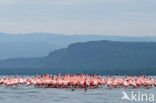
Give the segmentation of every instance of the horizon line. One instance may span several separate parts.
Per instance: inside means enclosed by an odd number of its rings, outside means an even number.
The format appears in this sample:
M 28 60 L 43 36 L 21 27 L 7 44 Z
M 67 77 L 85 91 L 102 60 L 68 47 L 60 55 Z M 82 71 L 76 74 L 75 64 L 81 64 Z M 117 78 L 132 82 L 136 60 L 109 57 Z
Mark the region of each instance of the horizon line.
M 37 33 L 43 34 L 56 35 L 70 36 L 107 36 L 114 37 L 112 36 L 119 37 L 156 37 L 156 35 L 113 35 L 111 34 L 112 35 L 108 34 L 85 34 L 87 33 L 82 34 L 78 33 L 80 34 L 76 33 L 71 34 L 69 33 L 70 34 L 64 33 L 65 34 L 60 33 L 56 33 L 44 32 L 35 32 L 21 33 L 12 33 L 0 32 L 0 34 L 14 35 L 24 35 L 35 34 L 39 34 Z

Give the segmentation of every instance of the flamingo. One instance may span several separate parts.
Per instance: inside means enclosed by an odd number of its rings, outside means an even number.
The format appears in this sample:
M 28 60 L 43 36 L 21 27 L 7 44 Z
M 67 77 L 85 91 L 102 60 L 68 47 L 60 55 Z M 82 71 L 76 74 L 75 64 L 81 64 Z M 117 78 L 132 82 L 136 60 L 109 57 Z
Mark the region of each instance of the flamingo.
M 102 85 L 106 85 L 109 89 L 113 88 L 122 87 L 126 88 L 130 87 L 135 88 L 146 87 L 144 88 L 154 87 L 152 86 L 156 87 L 156 79 L 153 79 L 149 76 L 144 76 L 144 75 L 133 77 L 135 76 L 127 76 L 129 77 L 124 76 L 120 79 L 118 74 L 117 78 L 113 76 L 113 77 L 108 76 L 106 77 L 102 77 L 99 75 L 95 75 L 79 74 L 68 74 L 64 75 L 58 74 L 57 76 L 46 74 L 44 75 L 38 76 L 40 75 L 35 75 L 34 77 L 30 78 L 19 77 L 18 75 L 16 76 L 10 76 L 2 78 L 0 78 L 0 85 L 4 85 L 8 88 L 9 87 L 14 87 L 12 86 L 18 87 L 18 85 L 26 85 L 28 86 L 33 85 L 36 87 L 56 88 L 65 88 L 69 87 L 80 88 L 85 88 L 98 87 Z

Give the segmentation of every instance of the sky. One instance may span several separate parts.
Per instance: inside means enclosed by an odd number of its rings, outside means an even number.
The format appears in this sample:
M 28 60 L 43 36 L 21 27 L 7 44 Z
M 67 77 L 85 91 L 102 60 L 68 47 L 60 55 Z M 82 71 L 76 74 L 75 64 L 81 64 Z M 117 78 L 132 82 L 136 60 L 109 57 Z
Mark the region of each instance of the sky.
M 156 36 L 156 0 L 0 0 L 0 32 L 8 33 L 12 34 L 21 33 L 46 32 L 46 33 L 65 34 L 70 35 L 77 34 L 81 35 L 88 34 L 110 35 L 133 36 Z

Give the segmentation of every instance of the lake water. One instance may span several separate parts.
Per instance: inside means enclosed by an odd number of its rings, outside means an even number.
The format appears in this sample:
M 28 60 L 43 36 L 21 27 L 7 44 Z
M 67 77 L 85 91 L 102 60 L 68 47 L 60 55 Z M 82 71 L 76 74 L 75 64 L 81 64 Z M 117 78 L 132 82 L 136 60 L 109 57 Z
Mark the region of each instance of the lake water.
M 47 88 L 36 88 L 32 86 L 30 87 L 23 86 L 16 89 L 6 88 L 1 86 L 0 89 L 0 103 L 132 103 L 136 101 L 121 100 L 122 95 L 123 96 L 122 92 L 124 91 L 129 95 L 131 95 L 132 92 L 143 94 L 148 94 L 146 95 L 153 94 L 155 97 L 156 95 L 156 88 L 154 87 L 150 89 L 122 89 L 124 88 L 116 89 L 110 89 L 112 90 L 106 89 L 108 88 L 104 86 L 100 88 L 94 89 L 90 89 L 86 90 L 80 89 L 73 90 L 69 89 L 65 89 Z M 146 102 L 136 102 L 139 103 L 151 103 L 148 101 L 144 101 Z M 154 102 L 150 102 L 152 103 L 156 103 L 156 99 Z

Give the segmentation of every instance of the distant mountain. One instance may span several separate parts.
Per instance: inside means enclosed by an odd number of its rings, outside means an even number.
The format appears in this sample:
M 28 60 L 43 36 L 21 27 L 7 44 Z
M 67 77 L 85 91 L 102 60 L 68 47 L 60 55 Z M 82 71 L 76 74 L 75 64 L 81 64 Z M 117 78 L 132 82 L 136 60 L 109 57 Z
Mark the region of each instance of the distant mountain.
M 50 73 L 55 74 L 60 72 L 61 73 L 90 73 L 111 74 L 118 74 L 116 73 L 123 74 L 134 74 L 132 75 L 141 74 L 145 74 L 156 75 L 156 62 L 155 64 L 156 58 L 156 42 L 125 42 L 111 41 L 104 40 L 100 41 L 94 41 L 75 43 L 71 44 L 66 48 L 50 52 L 48 56 L 43 57 L 25 58 L 18 58 L 2 60 L 0 62 L 0 74 L 34 74 L 38 73 L 39 74 Z
M 10 58 L 21 57 L 38 57 L 45 56 L 51 51 L 67 47 L 69 44 L 77 42 L 83 42 L 97 40 L 104 40 L 121 41 L 156 41 L 156 37 L 137 37 L 119 36 L 111 36 L 93 35 L 61 35 L 46 33 L 39 33 L 21 34 L 10 34 L 0 33 L 0 59 Z

